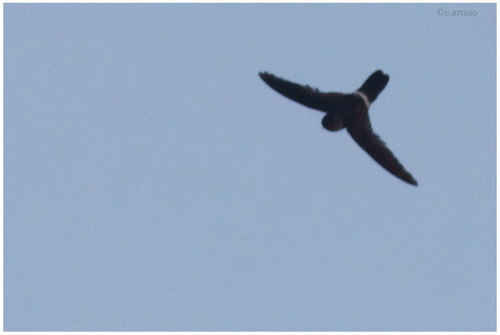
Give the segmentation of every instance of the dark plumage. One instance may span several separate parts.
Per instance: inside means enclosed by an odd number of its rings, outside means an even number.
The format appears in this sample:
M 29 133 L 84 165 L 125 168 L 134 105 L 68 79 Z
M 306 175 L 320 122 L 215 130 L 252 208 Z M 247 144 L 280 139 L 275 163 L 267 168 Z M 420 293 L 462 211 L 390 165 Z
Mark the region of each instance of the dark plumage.
M 410 184 L 417 186 L 417 182 L 392 153 L 378 135 L 373 132 L 368 113 L 368 109 L 388 83 L 390 77 L 378 69 L 368 78 L 358 90 L 351 94 L 332 93 L 324 93 L 309 86 L 300 85 L 283 79 L 266 72 L 259 73 L 260 77 L 273 89 L 292 100 L 311 108 L 327 113 L 322 120 L 323 127 L 330 131 L 338 131 L 345 127 L 355 142 L 369 154 L 372 158 L 393 175 Z

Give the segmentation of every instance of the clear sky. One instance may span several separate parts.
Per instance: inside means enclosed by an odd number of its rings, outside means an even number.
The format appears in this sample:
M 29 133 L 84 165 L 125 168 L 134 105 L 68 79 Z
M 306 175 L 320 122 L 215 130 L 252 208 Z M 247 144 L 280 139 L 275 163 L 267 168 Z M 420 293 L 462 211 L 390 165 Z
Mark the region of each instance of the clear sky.
M 340 4 L 246 4 L 62 5 L 4 4 L 4 324 L 5 330 L 329 330 L 333 331 L 436 330 L 496 330 L 496 4 Z M 326 91 L 353 92 L 377 68 L 391 75 L 389 83 L 370 110 L 373 127 L 420 184 L 416 187 L 406 184 L 385 171 L 357 146 L 345 130 L 332 134 L 321 127 L 322 114 L 278 95 L 257 76 L 261 70 Z

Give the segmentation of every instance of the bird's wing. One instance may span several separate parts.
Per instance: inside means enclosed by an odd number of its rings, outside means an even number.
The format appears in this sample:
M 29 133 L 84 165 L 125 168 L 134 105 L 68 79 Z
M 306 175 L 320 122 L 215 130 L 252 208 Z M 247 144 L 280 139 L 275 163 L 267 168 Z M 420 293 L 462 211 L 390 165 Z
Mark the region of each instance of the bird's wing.
M 393 175 L 410 184 L 417 186 L 417 182 L 413 177 L 403 166 L 389 149 L 379 136 L 374 133 L 367 113 L 360 117 L 359 117 L 348 124 L 347 129 L 349 133 L 358 145 L 366 151 L 372 158 Z
M 336 98 L 341 98 L 343 95 L 339 93 L 323 93 L 316 89 L 306 85 L 300 85 L 275 76 L 266 72 L 262 72 L 258 74 L 262 79 L 265 82 L 272 88 L 279 93 L 292 100 L 311 108 L 326 112 L 330 111 L 335 108 Z

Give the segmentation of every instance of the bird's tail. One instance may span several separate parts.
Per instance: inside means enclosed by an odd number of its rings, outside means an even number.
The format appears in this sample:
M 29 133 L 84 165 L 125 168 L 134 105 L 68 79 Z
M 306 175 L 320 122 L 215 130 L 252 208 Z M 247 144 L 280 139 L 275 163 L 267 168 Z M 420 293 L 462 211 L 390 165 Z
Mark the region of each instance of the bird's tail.
M 368 98 L 371 104 L 383 90 L 387 84 L 389 80 L 389 76 L 385 74 L 379 69 L 372 74 L 368 78 L 358 90 L 364 93 Z

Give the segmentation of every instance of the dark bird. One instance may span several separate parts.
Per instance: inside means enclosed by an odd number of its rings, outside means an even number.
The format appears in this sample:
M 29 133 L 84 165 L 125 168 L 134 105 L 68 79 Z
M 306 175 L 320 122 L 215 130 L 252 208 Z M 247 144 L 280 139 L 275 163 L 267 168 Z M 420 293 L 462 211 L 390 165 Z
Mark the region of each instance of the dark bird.
M 330 131 L 339 131 L 345 127 L 356 143 L 384 168 L 395 176 L 408 183 L 417 186 L 417 182 L 413 177 L 403 166 L 389 149 L 379 136 L 374 133 L 371 124 L 368 113 L 368 109 L 388 83 L 390 77 L 379 70 L 372 73 L 358 90 L 351 94 L 346 94 L 333 92 L 325 93 L 309 86 L 300 85 L 275 76 L 267 72 L 259 73 L 260 77 L 272 88 L 286 97 L 310 108 L 319 110 L 326 113 L 322 120 L 323 127 Z

